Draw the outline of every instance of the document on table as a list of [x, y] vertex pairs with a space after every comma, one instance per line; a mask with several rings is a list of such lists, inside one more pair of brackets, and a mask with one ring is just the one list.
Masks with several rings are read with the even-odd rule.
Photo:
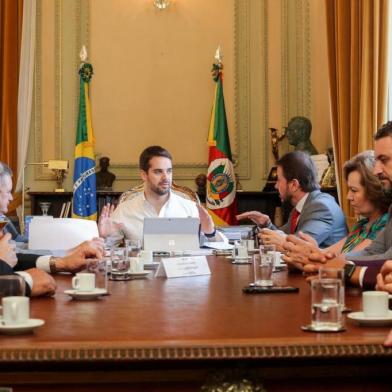
[[29, 228], [29, 244], [28, 248], [31, 250], [65, 250], [70, 249], [80, 244], [81, 242], [92, 239], [99, 236], [97, 225], [95, 221], [81, 219], [63, 218], [39, 219], [34, 218], [31, 222]]

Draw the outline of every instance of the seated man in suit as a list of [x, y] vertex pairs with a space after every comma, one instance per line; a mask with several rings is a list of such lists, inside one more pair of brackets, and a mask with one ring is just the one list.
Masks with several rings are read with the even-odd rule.
[[277, 163], [277, 182], [275, 186], [283, 202], [288, 202], [293, 206], [288, 222], [280, 228], [284, 233], [278, 232], [268, 216], [257, 211], [246, 212], [238, 215], [236, 219], [250, 219], [263, 229], [259, 236], [264, 244], [274, 244], [281, 250], [287, 234], [295, 234], [301, 231], [313, 237], [320, 247], [327, 247], [337, 242], [347, 234], [345, 218], [341, 209], [333, 197], [327, 194], [320, 192], [314, 163], [308, 154], [300, 151], [294, 151], [283, 156]]
[[[348, 253], [337, 258], [332, 254], [317, 252], [308, 242], [295, 238], [289, 237], [285, 247], [286, 254], [285, 259], [288, 263], [293, 263], [298, 267], [309, 273], [317, 272], [318, 268], [322, 265], [345, 267], [347, 274], [347, 280], [354, 285], [358, 285], [365, 289], [375, 289], [377, 276], [386, 261], [392, 259], [392, 205], [389, 209], [388, 222], [384, 229], [369, 246], [358, 252]], [[378, 176], [382, 184], [385, 193], [392, 201], [392, 122], [388, 122], [381, 127], [375, 134], [375, 153], [376, 161], [374, 169], [374, 174]], [[387, 289], [388, 286], [379, 285]]]
[[[85, 268], [90, 261], [95, 262], [103, 257], [103, 249], [101, 241], [97, 240], [85, 242], [77, 247], [64, 257], [42, 256], [31, 254], [16, 254], [14, 247], [9, 244], [12, 235], [0, 233], [0, 275], [12, 274], [16, 271], [25, 278], [28, 285], [28, 293], [34, 296], [53, 293], [55, 289], [55, 284], [53, 278], [47, 273], [68, 272], [76, 272]], [[12, 170], [5, 164], [0, 161], [0, 214], [5, 214], [8, 210], [8, 205], [12, 198]]]
[[201, 231], [208, 241], [221, 241], [225, 239], [223, 235], [216, 231], [213, 221], [206, 209], [192, 201], [179, 196], [171, 191], [172, 181], [172, 158], [169, 152], [160, 146], [150, 146], [144, 150], [140, 156], [139, 162], [141, 177], [144, 184], [144, 190], [131, 199], [121, 202], [115, 210], [113, 206], [105, 206], [102, 210], [98, 224], [100, 236], [105, 238], [109, 237], [110, 242], [114, 244], [119, 243], [123, 238], [142, 241], [144, 218], [149, 217], [196, 217], [200, 218]]

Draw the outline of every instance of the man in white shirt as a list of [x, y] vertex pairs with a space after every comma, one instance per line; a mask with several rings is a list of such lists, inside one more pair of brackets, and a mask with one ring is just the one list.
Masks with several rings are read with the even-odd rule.
[[131, 198], [120, 203], [116, 209], [112, 206], [107, 205], [102, 209], [98, 225], [101, 237], [108, 238], [111, 244], [119, 243], [124, 238], [134, 240], [142, 240], [144, 217], [196, 217], [200, 219], [201, 233], [210, 241], [224, 241], [224, 236], [216, 230], [212, 219], [206, 209], [192, 201], [179, 196], [171, 191], [172, 181], [172, 158], [169, 152], [160, 146], [150, 146], [143, 151], [139, 160], [140, 173], [144, 184], [144, 191]]
[[278, 232], [268, 216], [257, 211], [251, 211], [238, 215], [237, 219], [250, 219], [263, 229], [259, 236], [265, 244], [275, 244], [279, 249], [283, 244], [287, 234], [295, 234], [300, 231], [313, 237], [320, 247], [327, 247], [337, 242], [346, 235], [347, 231], [344, 214], [333, 197], [325, 193], [320, 192], [314, 163], [309, 155], [300, 151], [295, 151], [284, 155], [277, 163], [277, 182], [275, 186], [283, 202], [287, 202], [293, 206], [287, 223], [279, 229], [283, 232]]

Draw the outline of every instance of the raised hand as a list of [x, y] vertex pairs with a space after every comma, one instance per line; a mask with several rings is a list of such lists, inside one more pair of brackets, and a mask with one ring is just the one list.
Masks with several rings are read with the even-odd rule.
[[113, 222], [111, 217], [115, 209], [115, 205], [107, 204], [102, 208], [101, 213], [98, 222], [98, 229], [100, 237], [106, 238], [107, 237], [114, 234], [121, 229], [123, 225], [121, 223], [117, 223]]

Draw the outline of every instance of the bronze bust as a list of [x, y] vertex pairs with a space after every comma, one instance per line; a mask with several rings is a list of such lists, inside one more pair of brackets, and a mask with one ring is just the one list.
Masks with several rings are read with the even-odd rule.
[[110, 163], [110, 159], [107, 157], [102, 157], [99, 161], [100, 170], [96, 174], [96, 184], [97, 190], [112, 190], [112, 186], [114, 181], [116, 177], [113, 173], [109, 172], [108, 169]]
[[292, 118], [289, 122], [286, 131], [286, 136], [288, 140], [289, 144], [293, 145], [296, 150], [302, 151], [307, 153], [310, 155], [317, 155], [318, 153], [311, 141], [310, 138], [312, 127], [311, 121], [305, 117], [298, 116]]

